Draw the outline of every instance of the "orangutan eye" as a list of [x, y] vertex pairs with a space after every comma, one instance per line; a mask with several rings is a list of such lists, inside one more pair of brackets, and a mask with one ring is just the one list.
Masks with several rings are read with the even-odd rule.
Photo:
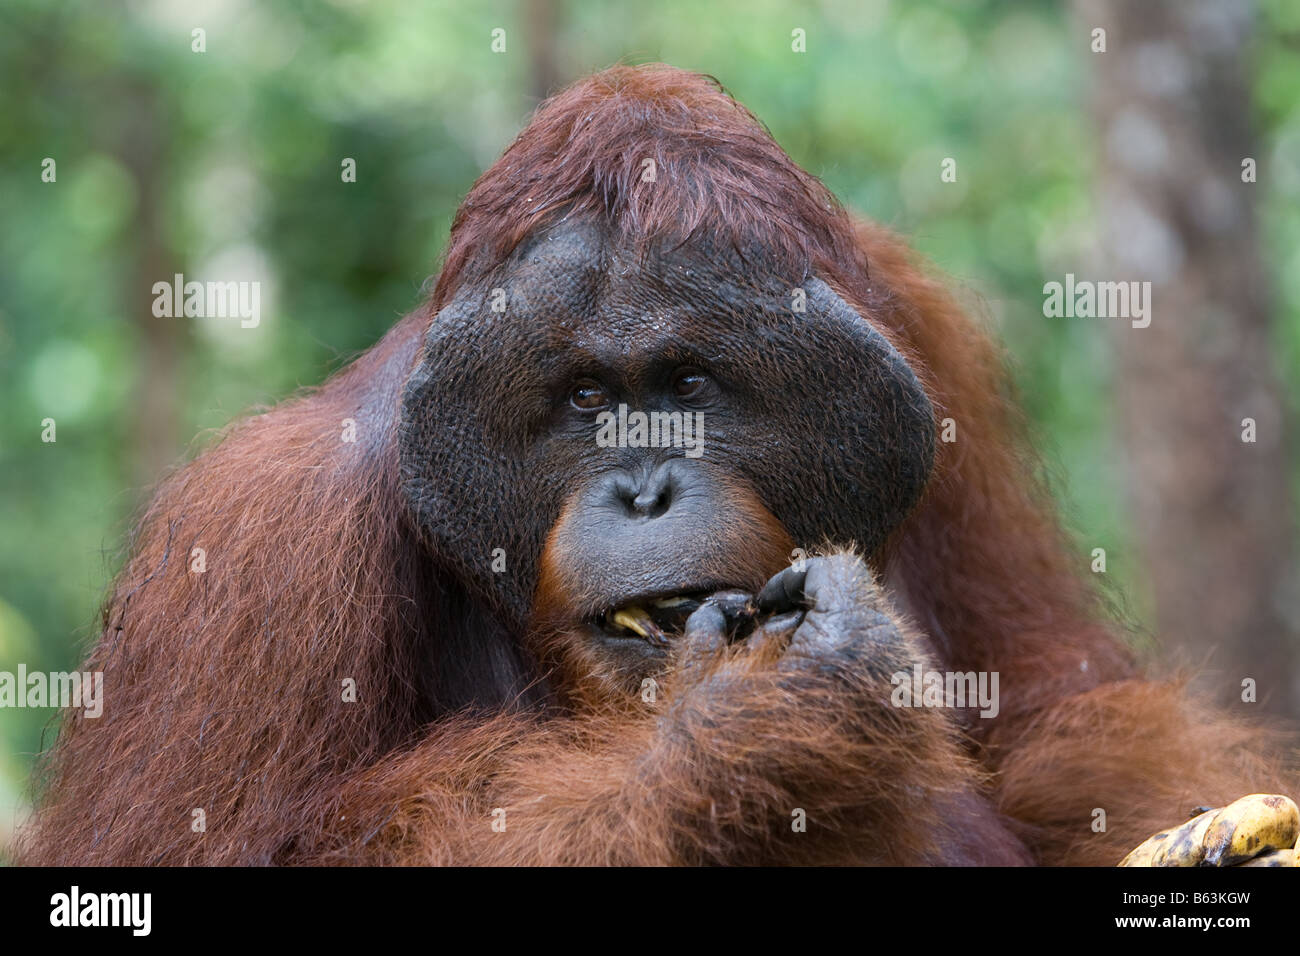
[[698, 395], [708, 383], [707, 377], [697, 369], [687, 368], [678, 371], [673, 378], [672, 387], [675, 394], [680, 398], [688, 398]]
[[592, 379], [582, 379], [575, 384], [570, 395], [571, 404], [576, 408], [582, 410], [594, 410], [607, 406], [609, 402], [609, 395], [604, 386]]

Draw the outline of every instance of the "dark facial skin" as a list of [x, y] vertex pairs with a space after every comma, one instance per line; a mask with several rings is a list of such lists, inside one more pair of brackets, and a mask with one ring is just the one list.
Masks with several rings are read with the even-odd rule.
[[[739, 255], [699, 241], [639, 258], [590, 224], [563, 223], [530, 239], [486, 284], [461, 290], [433, 322], [404, 394], [401, 443], [402, 484], [422, 532], [471, 592], [489, 601], [506, 627], [522, 634], [534, 608], [540, 577], [562, 595], [567, 617], [588, 624], [617, 653], [656, 657], [656, 644], [600, 624], [602, 615], [631, 603], [687, 593], [698, 598], [732, 586], [754, 591], [772, 573], [771, 550], [850, 543], [870, 555], [919, 498], [933, 459], [933, 411], [914, 373], [883, 337], [818, 278], [776, 275], [765, 268], [760, 247]], [[682, 448], [604, 448], [597, 445], [598, 415], [624, 404], [630, 411], [704, 413], [703, 454], [691, 459]], [[505, 549], [506, 571], [491, 570], [495, 548]], [[806, 312], [792, 309], [794, 288], [806, 291]]]

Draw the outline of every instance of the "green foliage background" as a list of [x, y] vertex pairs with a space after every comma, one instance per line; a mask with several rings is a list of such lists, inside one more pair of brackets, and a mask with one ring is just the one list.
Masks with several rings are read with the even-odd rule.
[[[94, 616], [147, 485], [132, 459], [142, 350], [132, 267], [142, 242], [134, 217], [145, 188], [161, 203], [159, 238], [178, 270], [200, 278], [216, 263], [240, 263], [264, 281], [262, 324], [253, 334], [229, 320], [186, 320], [176, 434], [164, 436], [178, 458], [193, 451], [192, 436], [326, 376], [418, 302], [460, 198], [521, 127], [532, 108], [526, 20], [516, 3], [231, 1], [209, 3], [0, 0], [0, 408], [0, 670], [70, 668], [95, 635]], [[1006, 342], [1024, 398], [1080, 542], [1105, 547], [1132, 614], [1144, 614], [1141, 572], [1129, 555], [1109, 404], [1107, 344], [1092, 324], [1042, 321], [1042, 283], [1085, 253], [1094, 235], [1091, 166], [1096, 147], [1085, 110], [1090, 60], [1087, 27], [1050, 2], [832, 0], [799, 6], [765, 0], [703, 4], [690, 0], [629, 4], [567, 0], [554, 45], [565, 80], [616, 62], [663, 61], [715, 75], [763, 120], [796, 161], [823, 178], [850, 208], [901, 229], [969, 294]], [[1293, 386], [1300, 360], [1300, 4], [1264, 2], [1254, 66], [1266, 246], [1277, 289], [1279, 367]], [[49, 734], [50, 711], [0, 710], [0, 820], [21, 803], [31, 760]], [[138, 183], [123, 158], [142, 133], [153, 135], [154, 182]], [[958, 184], [940, 185], [937, 164], [947, 155], [958, 159]], [[340, 183], [341, 158], [357, 158], [358, 182]], [[58, 443], [42, 444], [40, 422], [57, 419]], [[507, 29], [507, 53], [489, 51], [494, 27]], [[191, 53], [192, 28], [207, 30], [207, 53]], [[794, 27], [807, 30], [807, 54], [791, 53]], [[40, 181], [44, 157], [57, 160], [57, 183]]]

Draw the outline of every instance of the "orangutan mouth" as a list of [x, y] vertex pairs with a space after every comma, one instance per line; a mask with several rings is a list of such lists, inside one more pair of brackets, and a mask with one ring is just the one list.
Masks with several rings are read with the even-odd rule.
[[635, 599], [617, 608], [609, 609], [596, 616], [594, 624], [608, 635], [625, 637], [635, 635], [655, 646], [666, 647], [672, 638], [684, 630], [686, 620], [702, 603], [707, 592], [693, 592], [648, 599]]

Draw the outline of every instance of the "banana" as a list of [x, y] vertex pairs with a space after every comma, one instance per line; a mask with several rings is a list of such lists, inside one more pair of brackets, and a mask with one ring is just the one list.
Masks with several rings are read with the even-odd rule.
[[1170, 831], [1170, 836], [1157, 850], [1153, 857], [1152, 866], [1191, 867], [1202, 865], [1205, 855], [1204, 838], [1216, 815], [1216, 811], [1211, 810], [1199, 814], [1186, 823]]
[[666, 636], [658, 625], [644, 609], [634, 604], [616, 611], [611, 617], [613, 623], [642, 637], [654, 644], [666, 646], [668, 642]]
[[1238, 865], [1244, 867], [1295, 867], [1300, 866], [1300, 857], [1295, 849], [1283, 849], [1270, 851]]
[[1194, 867], [1201, 864], [1205, 856], [1204, 837], [1218, 811], [1211, 810], [1200, 814], [1181, 826], [1157, 833], [1129, 853], [1118, 865], [1131, 867], [1142, 866]]
[[1300, 829], [1300, 809], [1293, 800], [1281, 795], [1253, 794], [1240, 799], [1219, 810], [1205, 835], [1205, 864], [1213, 866], [1226, 866], [1243, 862], [1264, 852], [1295, 847]]
[[1154, 854], [1162, 847], [1164, 842], [1169, 838], [1172, 831], [1162, 831], [1155, 834], [1142, 843], [1123, 858], [1117, 866], [1124, 867], [1148, 867], [1153, 866]]
[[1294, 801], [1281, 795], [1254, 794], [1242, 798], [1220, 809], [1203, 812], [1181, 826], [1157, 833], [1134, 849], [1120, 862], [1119, 866], [1228, 866], [1259, 858], [1250, 865], [1269, 866], [1298, 866], [1300, 850], [1295, 848], [1300, 829], [1300, 811]]
[[648, 615], [640, 608], [633, 606], [616, 611], [612, 616], [612, 622], [643, 637], [649, 637], [650, 633], [645, 625]]

